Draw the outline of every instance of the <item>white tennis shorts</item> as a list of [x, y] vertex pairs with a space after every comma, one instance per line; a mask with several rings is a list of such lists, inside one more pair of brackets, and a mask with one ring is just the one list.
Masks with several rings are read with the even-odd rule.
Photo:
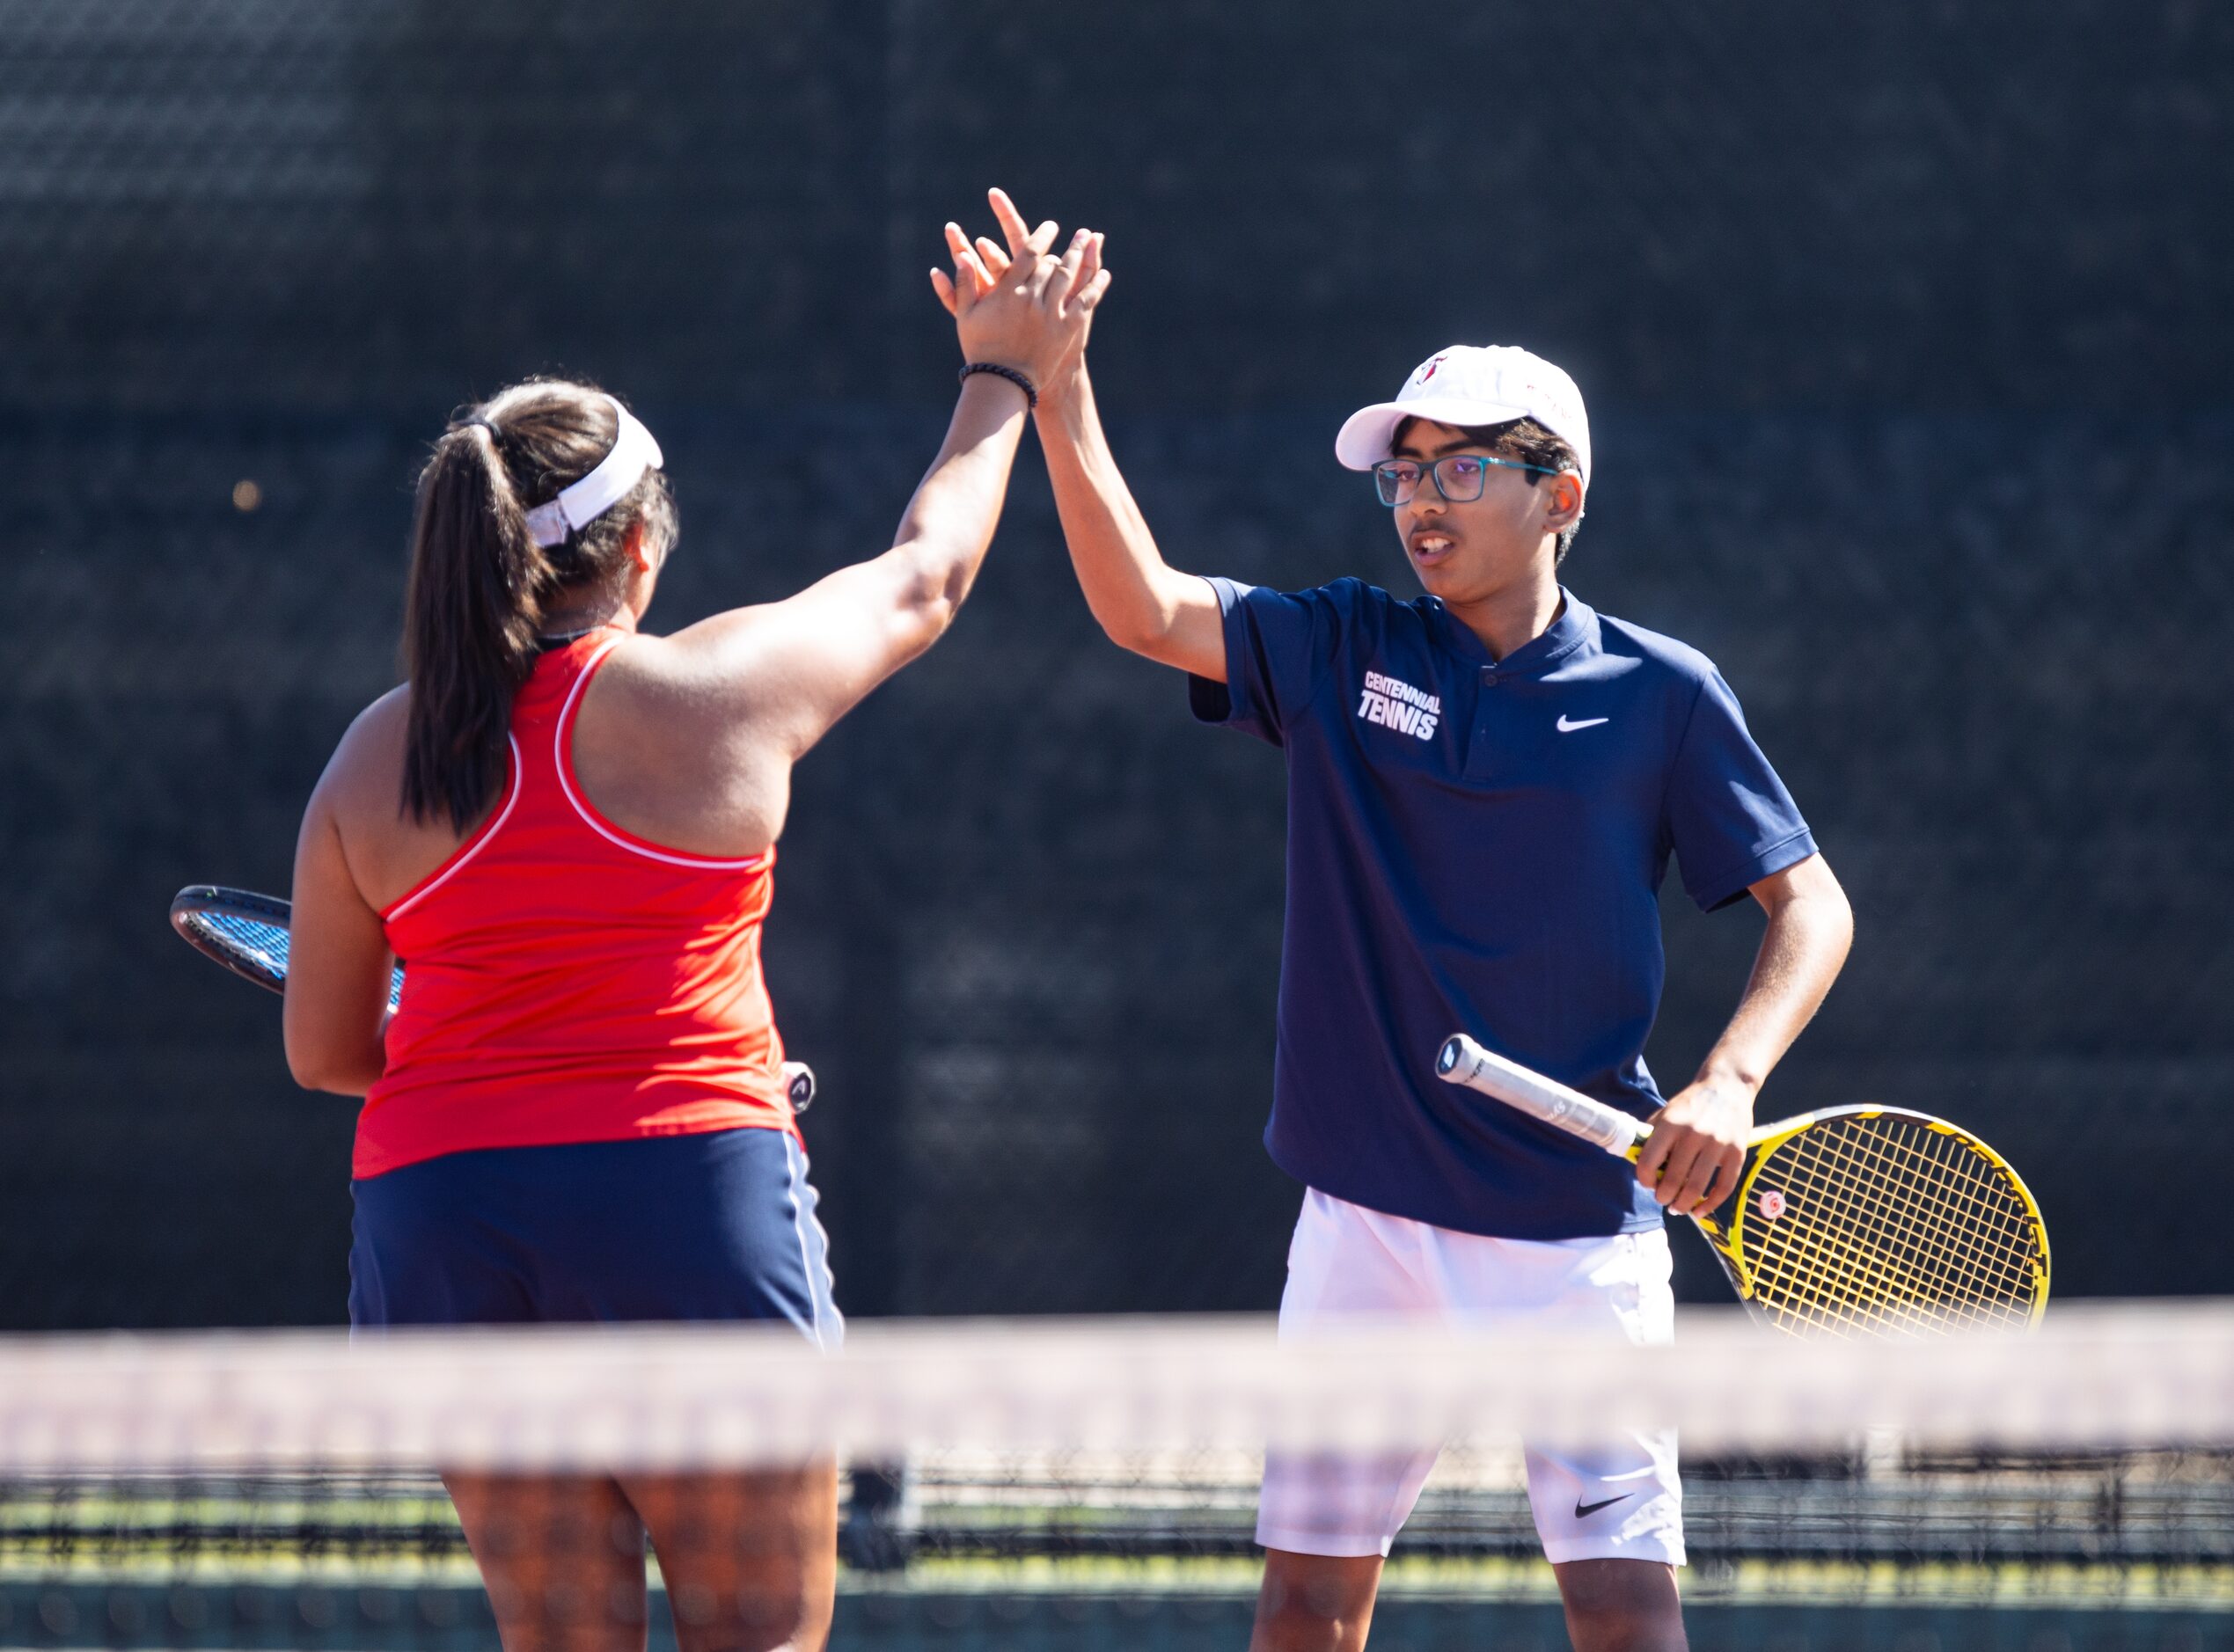
[[[1307, 1194], [1291, 1249], [1278, 1326], [1284, 1340], [1329, 1327], [1344, 1315], [1417, 1315], [1479, 1329], [1600, 1334], [1646, 1345], [1673, 1341], [1671, 1261], [1665, 1230], [1563, 1241], [1516, 1240], [1463, 1233], [1369, 1210], [1312, 1189]], [[1551, 1562], [1615, 1557], [1684, 1564], [1674, 1431], [1620, 1432], [1586, 1450], [1548, 1450], [1524, 1442], [1526, 1473], [1535, 1526]], [[1325, 1556], [1387, 1555], [1439, 1454], [1430, 1451], [1366, 1457], [1270, 1453], [1263, 1483], [1256, 1541], [1266, 1548]]]

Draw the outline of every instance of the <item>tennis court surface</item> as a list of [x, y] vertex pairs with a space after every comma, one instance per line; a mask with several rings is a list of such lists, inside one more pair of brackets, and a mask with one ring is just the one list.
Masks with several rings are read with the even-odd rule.
[[[535, 1473], [612, 1466], [711, 1473], [831, 1451], [849, 1465], [835, 1647], [1235, 1648], [1244, 1644], [1256, 1587], [1255, 1479], [1266, 1444], [1342, 1454], [1442, 1444], [1445, 1455], [1394, 1555], [1372, 1642], [1377, 1648], [1559, 1648], [1566, 1643], [1521, 1487], [1517, 1437], [1577, 1438], [1608, 1426], [1674, 1422], [1684, 1430], [1689, 1632], [1699, 1648], [2196, 1652], [2234, 1646], [2234, 1305], [2062, 1308], [2037, 1334], [1905, 1344], [1798, 1343], [1726, 1312], [1691, 1315], [1674, 1350], [1494, 1340], [1399, 1329], [1281, 1351], [1266, 1321], [1198, 1319], [865, 1324], [841, 1357], [819, 1358], [794, 1336], [731, 1328], [433, 1334], [355, 1345], [326, 1334], [22, 1338], [0, 1341], [0, 1645], [63, 1647], [493, 1647], [493, 1619], [435, 1464]], [[672, 1645], [672, 1604], [655, 1587], [645, 1626], [652, 1646]], [[522, 1536], [549, 1546], [599, 1539], [555, 1529]], [[707, 1529], [705, 1542], [749, 1543], [751, 1534]]]

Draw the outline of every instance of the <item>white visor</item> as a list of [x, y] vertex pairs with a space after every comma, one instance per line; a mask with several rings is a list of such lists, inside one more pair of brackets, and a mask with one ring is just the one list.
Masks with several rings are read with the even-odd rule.
[[614, 398], [607, 397], [617, 420], [618, 435], [612, 448], [590, 473], [561, 490], [554, 499], [525, 512], [529, 532], [539, 546], [553, 547], [564, 543], [569, 536], [609, 509], [633, 489], [647, 470], [662, 468], [663, 457], [656, 440], [640, 420]]

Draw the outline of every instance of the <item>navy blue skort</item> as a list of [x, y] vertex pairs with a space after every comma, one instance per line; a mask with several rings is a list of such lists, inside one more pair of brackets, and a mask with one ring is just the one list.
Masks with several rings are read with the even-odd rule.
[[409, 1326], [785, 1319], [824, 1350], [836, 1350], [843, 1334], [804, 1151], [788, 1132], [748, 1128], [689, 1135], [451, 1152], [355, 1182], [349, 1319], [357, 1330]]

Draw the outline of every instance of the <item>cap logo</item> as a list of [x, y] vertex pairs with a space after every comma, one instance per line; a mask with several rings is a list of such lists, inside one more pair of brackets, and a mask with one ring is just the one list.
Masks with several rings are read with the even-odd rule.
[[1447, 359], [1447, 353], [1442, 353], [1432, 357], [1426, 364], [1420, 376], [1419, 382], [1424, 384], [1433, 377], [1443, 361]]

